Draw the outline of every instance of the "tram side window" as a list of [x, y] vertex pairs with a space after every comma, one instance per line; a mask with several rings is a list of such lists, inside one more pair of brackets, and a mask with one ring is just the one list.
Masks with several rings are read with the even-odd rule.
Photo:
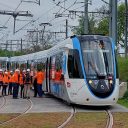
[[55, 66], [56, 70], [62, 71], [62, 67], [63, 57], [62, 59], [63, 54], [61, 53], [57, 55], [56, 56]]
[[[63, 80], [62, 71], [62, 65], [63, 61], [62, 56], [63, 58], [63, 53], [59, 53], [56, 55], [51, 57], [51, 62], [50, 71], [51, 69], [50, 74], [50, 79], [54, 80], [58, 79], [59, 80]], [[60, 77], [59, 75], [60, 73]], [[57, 78], [57, 76], [58, 76], [58, 77]]]
[[84, 78], [83, 75], [82, 69], [80, 61], [79, 52], [78, 50], [69, 50], [68, 59], [68, 70], [69, 78]]
[[40, 70], [45, 71], [45, 62], [39, 62], [41, 63], [37, 63], [37, 70]]

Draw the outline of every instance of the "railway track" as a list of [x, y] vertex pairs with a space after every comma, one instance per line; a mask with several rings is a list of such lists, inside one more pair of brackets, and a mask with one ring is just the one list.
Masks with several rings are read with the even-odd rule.
[[5, 108], [6, 102], [6, 98], [4, 97], [2, 97], [3, 101], [0, 107], [0, 111], [4, 106]]
[[70, 116], [68, 117], [66, 121], [61, 124], [58, 128], [64, 128], [71, 120], [75, 114], [76, 112], [74, 107], [72, 107]]
[[[104, 128], [113, 128], [113, 116], [111, 112], [112, 111], [106, 110], [105, 111], [107, 114], [108, 115], [106, 127]], [[58, 128], [63, 128], [68, 125], [68, 124], [74, 116], [76, 112], [75, 108], [73, 106], [71, 112], [71, 113], [67, 120], [64, 122], [63, 121], [63, 125], [62, 123]]]
[[107, 115], [108, 113], [107, 125], [106, 123], [106, 128], [112, 128], [113, 126], [113, 116], [111, 112], [112, 111], [106, 110]]
[[[28, 103], [28, 105], [27, 109], [24, 109], [26, 110], [17, 116], [9, 120], [5, 121], [1, 123], [0, 122], [0, 126], [3, 125], [4, 125], [12, 121], [13, 121], [22, 116], [29, 112], [30, 109], [32, 108], [33, 104], [31, 100], [29, 99], [27, 99]], [[6, 98], [4, 96], [5, 102], [2, 106], [1, 108], [0, 106], [0, 109], [4, 107], [6, 103]]]

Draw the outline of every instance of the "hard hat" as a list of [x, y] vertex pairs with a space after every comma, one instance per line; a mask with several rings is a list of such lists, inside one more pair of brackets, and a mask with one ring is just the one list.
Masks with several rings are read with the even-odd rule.
[[23, 71], [24, 72], [26, 72], [25, 68]]
[[3, 72], [2, 68], [1, 70], [0, 68], [0, 72]]
[[19, 72], [19, 69], [16, 69], [15, 72]]
[[5, 73], [6, 74], [8, 74], [7, 70]]
[[30, 69], [27, 69], [27, 72], [30, 72]]
[[10, 71], [10, 73], [13, 73], [13, 71]]

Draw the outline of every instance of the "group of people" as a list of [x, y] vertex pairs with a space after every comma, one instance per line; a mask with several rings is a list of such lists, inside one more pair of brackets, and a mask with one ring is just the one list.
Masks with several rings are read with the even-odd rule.
[[30, 89], [32, 86], [33, 84], [34, 88], [34, 97], [37, 97], [37, 93], [39, 97], [42, 97], [43, 96], [42, 85], [43, 82], [45, 77], [45, 73], [39, 69], [37, 71], [33, 71], [29, 69], [25, 70], [26, 69], [22, 70], [17, 69], [13, 72], [14, 71], [6, 71], [5, 69], [4, 73], [2, 69], [0, 69], [0, 96], [12, 95], [13, 98], [16, 99], [18, 98], [19, 90], [20, 92], [20, 97], [25, 99], [25, 98], [29, 99], [30, 97]]

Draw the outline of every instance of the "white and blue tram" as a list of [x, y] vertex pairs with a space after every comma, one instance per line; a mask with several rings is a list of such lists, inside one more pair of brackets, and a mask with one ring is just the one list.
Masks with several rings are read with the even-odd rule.
[[[84, 105], [92, 105], [99, 106], [112, 105], [116, 103], [118, 99], [119, 91], [119, 82], [116, 63], [115, 45], [111, 38], [106, 36], [96, 35], [82, 35], [78, 36], [73, 36], [59, 43], [55, 46], [48, 50], [42, 51], [37, 53], [16, 57], [9, 58], [11, 63], [19, 63], [21, 64], [25, 62], [33, 63], [37, 64], [42, 62], [45, 72], [46, 79], [43, 84], [43, 90], [48, 93], [53, 95], [66, 101], [69, 103], [72, 103]], [[57, 70], [61, 75], [60, 79], [56, 78], [56, 74]]]

